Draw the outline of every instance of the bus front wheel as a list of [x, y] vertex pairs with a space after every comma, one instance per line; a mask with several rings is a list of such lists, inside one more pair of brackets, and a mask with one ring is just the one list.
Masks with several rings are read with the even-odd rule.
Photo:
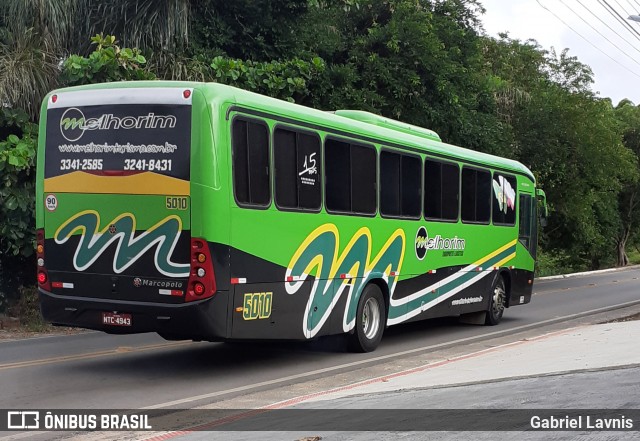
[[383, 296], [379, 287], [374, 284], [368, 284], [364, 290], [359, 300], [356, 315], [354, 332], [348, 336], [348, 342], [349, 350], [353, 352], [370, 352], [376, 349], [381, 340], [386, 323], [386, 309]]
[[493, 326], [499, 324], [502, 318], [505, 309], [506, 299], [506, 291], [504, 279], [502, 276], [498, 276], [495, 281], [492, 288], [489, 308], [486, 314], [485, 324]]

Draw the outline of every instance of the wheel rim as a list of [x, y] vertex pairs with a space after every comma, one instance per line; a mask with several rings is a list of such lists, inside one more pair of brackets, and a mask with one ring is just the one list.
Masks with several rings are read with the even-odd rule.
[[502, 284], [498, 284], [494, 289], [492, 307], [493, 312], [494, 316], [501, 316], [503, 313], [505, 307], [505, 303], [506, 293], [504, 288]]
[[380, 309], [379, 304], [377, 300], [373, 298], [369, 298], [365, 303], [363, 308], [362, 315], [362, 326], [363, 332], [366, 338], [370, 340], [374, 338], [378, 332], [380, 325]]

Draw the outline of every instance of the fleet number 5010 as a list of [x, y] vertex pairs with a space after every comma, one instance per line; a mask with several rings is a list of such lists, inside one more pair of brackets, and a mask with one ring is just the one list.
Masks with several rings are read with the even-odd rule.
[[248, 293], [244, 295], [243, 319], [246, 320], [265, 319], [270, 317], [272, 308], [272, 292], [262, 292], [260, 293]]

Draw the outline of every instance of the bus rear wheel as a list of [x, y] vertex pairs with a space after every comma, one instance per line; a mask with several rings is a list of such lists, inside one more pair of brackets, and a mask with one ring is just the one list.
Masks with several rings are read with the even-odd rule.
[[386, 309], [383, 296], [379, 287], [374, 284], [369, 284], [365, 288], [360, 298], [356, 312], [355, 329], [353, 333], [348, 336], [348, 346], [350, 351], [355, 352], [370, 352], [376, 349], [380, 342], [383, 334], [386, 323]]
[[493, 285], [491, 292], [491, 298], [489, 308], [486, 314], [485, 324], [493, 326], [499, 324], [502, 318], [505, 309], [506, 299], [506, 291], [504, 279], [502, 276], [498, 276]]

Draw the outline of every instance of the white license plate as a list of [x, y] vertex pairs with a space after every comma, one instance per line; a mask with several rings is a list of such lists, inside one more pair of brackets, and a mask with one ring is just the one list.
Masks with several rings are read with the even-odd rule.
[[131, 326], [132, 320], [131, 314], [120, 314], [108, 312], [102, 312], [102, 321], [103, 325], [116, 326]]

